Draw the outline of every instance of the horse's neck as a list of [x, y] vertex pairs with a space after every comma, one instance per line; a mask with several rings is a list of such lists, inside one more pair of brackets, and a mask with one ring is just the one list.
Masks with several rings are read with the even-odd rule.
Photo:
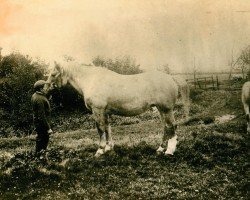
[[72, 66], [72, 70], [65, 70], [68, 77], [68, 81], [82, 96], [84, 92], [84, 91], [88, 81], [89, 75], [89, 69], [87, 68], [81, 67], [83, 68], [73, 68]]
[[71, 86], [75, 88], [79, 94], [83, 95], [83, 93], [84, 93], [82, 88], [79, 86], [78, 82], [74, 81], [76, 80], [69, 79], [68, 81], [71, 85]]
[[81, 94], [85, 94], [83, 93], [90, 90], [88, 89], [93, 85], [91, 84], [95, 84], [95, 81], [99, 79], [105, 74], [107, 75], [116, 74], [116, 73], [106, 69], [107, 68], [95, 67], [91, 67], [77, 66], [73, 66], [65, 70], [68, 77], [68, 80], [73, 87]]

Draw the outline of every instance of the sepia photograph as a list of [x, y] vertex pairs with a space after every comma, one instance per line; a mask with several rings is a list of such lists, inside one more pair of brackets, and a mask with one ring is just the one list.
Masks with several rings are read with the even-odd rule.
[[246, 200], [250, 198], [250, 30], [250, 0], [72, 0], [0, 0], [0, 200], [98, 200], [169, 199]]

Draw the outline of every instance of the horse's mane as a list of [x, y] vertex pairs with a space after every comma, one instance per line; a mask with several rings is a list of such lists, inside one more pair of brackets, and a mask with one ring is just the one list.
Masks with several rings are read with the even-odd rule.
[[82, 72], [86, 70], [88, 71], [95, 70], [96, 70], [104, 72], [111, 72], [116, 73], [104, 67], [97, 66], [93, 65], [85, 65], [78, 62], [71, 61], [73, 62], [66, 62], [58, 64], [57, 64], [63, 71], [65, 73], [70, 76], [75, 76], [73, 77], [80, 76], [81, 76]]

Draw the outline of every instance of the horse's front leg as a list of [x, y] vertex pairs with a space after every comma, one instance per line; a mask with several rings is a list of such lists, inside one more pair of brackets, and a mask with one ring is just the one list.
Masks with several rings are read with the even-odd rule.
[[[114, 146], [113, 139], [112, 141], [112, 136], [111, 127], [108, 121], [106, 123], [107, 125], [105, 130], [106, 138], [106, 145], [104, 151], [106, 152], [112, 150], [113, 150]], [[106, 118], [107, 120], [109, 119], [107, 118]]]
[[171, 110], [166, 113], [160, 111], [161, 116], [163, 124], [164, 129], [163, 140], [162, 138], [162, 143], [158, 149], [157, 148], [157, 153], [161, 153], [165, 151], [165, 155], [173, 155], [174, 151], [175, 153], [177, 142], [177, 136], [175, 132], [176, 128], [175, 120], [174, 118], [173, 111]]
[[110, 127], [108, 123], [108, 116], [106, 115], [105, 114], [103, 110], [98, 110], [96, 109], [93, 113], [96, 124], [97, 130], [99, 134], [100, 138], [99, 147], [95, 155], [97, 157], [98, 157], [108, 151], [113, 149], [113, 144], [111, 135], [111, 131]]

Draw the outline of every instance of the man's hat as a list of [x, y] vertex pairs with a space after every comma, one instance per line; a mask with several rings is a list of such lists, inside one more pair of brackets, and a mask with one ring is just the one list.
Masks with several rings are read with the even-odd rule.
[[46, 83], [46, 81], [42, 80], [37, 80], [39, 81], [35, 82], [34, 87], [35, 90], [37, 90], [43, 87], [44, 87], [44, 86]]

